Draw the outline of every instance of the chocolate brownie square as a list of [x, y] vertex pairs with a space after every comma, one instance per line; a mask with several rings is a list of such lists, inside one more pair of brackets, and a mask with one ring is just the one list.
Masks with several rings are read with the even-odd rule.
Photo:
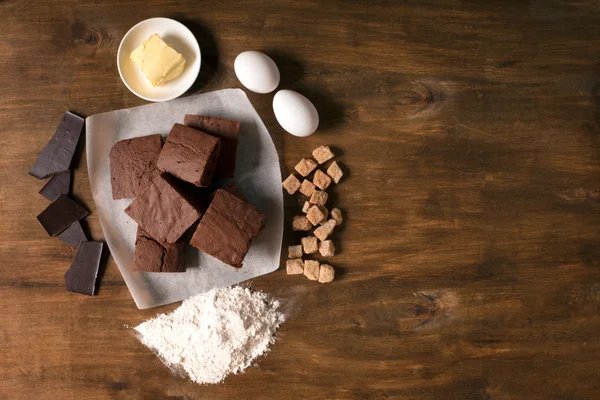
[[214, 175], [218, 178], [233, 178], [234, 176], [236, 163], [238, 142], [239, 140], [240, 122], [238, 121], [212, 117], [186, 114], [184, 118], [184, 124], [196, 129], [207, 133], [220, 139], [221, 141], [221, 149]]
[[114, 144], [110, 152], [110, 168], [112, 192], [113, 199], [132, 198], [138, 196], [141, 192], [159, 174], [156, 164], [161, 150], [162, 144], [161, 136], [157, 134], [119, 141]]
[[264, 224], [265, 216], [253, 206], [224, 190], [219, 189], [192, 237], [191, 244], [195, 247], [233, 267], [240, 267], [244, 258], [248, 251], [252, 242]]
[[189, 201], [171, 179], [165, 175], [158, 175], [124, 211], [139, 224], [141, 228], [162, 245], [175, 243], [192, 224], [199, 219], [201, 212], [196, 204]]
[[163, 246], [146, 233], [142, 228], [138, 227], [136, 237], [134, 257], [133, 270], [137, 272], [185, 272], [184, 253], [184, 249], [185, 243], [181, 238], [174, 243]]
[[221, 147], [221, 143], [220, 139], [182, 124], [175, 124], [172, 128], [166, 140], [158, 159], [157, 166], [161, 172], [166, 172], [182, 180], [200, 187], [207, 187], [211, 185], [212, 178], [220, 152]]

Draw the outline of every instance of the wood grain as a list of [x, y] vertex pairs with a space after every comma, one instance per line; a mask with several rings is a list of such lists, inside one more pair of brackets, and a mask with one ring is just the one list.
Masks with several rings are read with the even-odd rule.
[[[0, 309], [0, 398], [15, 399], [527, 399], [592, 399], [600, 397], [600, 74], [600, 8], [597, 2], [343, 1], [155, 1], [49, 2], [1, 1], [0, 72]], [[95, 299], [64, 292], [63, 275], [75, 253], [72, 248], [46, 235], [34, 218], [48, 203], [37, 192], [43, 184], [26, 175], [36, 156], [48, 140], [66, 109], [85, 115], [144, 104], [122, 85], [115, 65], [118, 43], [131, 25], [153, 16], [172, 17], [187, 23], [198, 37], [203, 54], [201, 75], [190, 94], [240, 86], [231, 68], [236, 54], [252, 48], [271, 54], [281, 68], [283, 88], [299, 90], [313, 100], [322, 117], [318, 134], [300, 140], [281, 131], [271, 110], [272, 95], [248, 94], [272, 135], [285, 173], [320, 143], [335, 147], [348, 174], [332, 195], [332, 201], [346, 212], [346, 224], [333, 237], [340, 252], [331, 262], [341, 270], [335, 283], [323, 286], [280, 270], [249, 283], [282, 299], [288, 317], [270, 354], [246, 373], [228, 378], [224, 384], [202, 387], [173, 376], [152, 353], [141, 346], [127, 328], [174, 306], [138, 311], [113, 261], [109, 260]], [[93, 210], [84, 156], [79, 157], [74, 178], [74, 194]], [[103, 239], [95, 213], [86, 219], [93, 239]], [[300, 208], [294, 199], [286, 197], [287, 223]], [[288, 231], [284, 245], [295, 243], [295, 235]]]

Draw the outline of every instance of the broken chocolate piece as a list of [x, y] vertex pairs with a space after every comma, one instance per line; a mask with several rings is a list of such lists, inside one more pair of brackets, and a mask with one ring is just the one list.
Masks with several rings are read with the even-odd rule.
[[58, 239], [67, 244], [77, 247], [83, 242], [88, 241], [87, 237], [84, 232], [81, 225], [80, 221], [76, 221], [68, 228], [59, 235]]
[[77, 252], [70, 267], [64, 275], [66, 290], [72, 292], [92, 296], [95, 294], [96, 281], [99, 269], [103, 246], [102, 242], [87, 241], [81, 243], [78, 248]]
[[212, 117], [186, 114], [184, 118], [184, 124], [204, 132], [221, 139], [221, 149], [214, 176], [218, 178], [234, 178], [240, 127], [240, 122], [238, 121]]
[[63, 172], [68, 171], [81, 134], [84, 123], [84, 119], [76, 115], [66, 111], [62, 120], [53, 136], [38, 156], [34, 165], [30, 171], [29, 174], [39, 179], [43, 179], [51, 175]]
[[141, 228], [138, 227], [136, 237], [133, 268], [133, 271], [140, 272], [186, 272], [184, 254], [185, 244], [182, 238], [170, 245], [168, 244], [164, 246], [156, 241]]
[[43, 211], [36, 217], [50, 236], [55, 236], [63, 231], [76, 221], [80, 220], [89, 214], [83, 207], [66, 195], [61, 195]]
[[71, 175], [70, 171], [65, 171], [65, 172], [54, 174], [42, 188], [39, 193], [49, 200], [52, 201], [56, 200], [61, 194], [68, 195], [70, 191], [71, 179]]

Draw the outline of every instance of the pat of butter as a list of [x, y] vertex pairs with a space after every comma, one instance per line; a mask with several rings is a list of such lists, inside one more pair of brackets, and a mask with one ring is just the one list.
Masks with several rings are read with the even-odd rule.
[[133, 51], [130, 56], [131, 60], [140, 68], [150, 83], [154, 86], [160, 86], [169, 81], [176, 78], [182, 73], [185, 63], [184, 57], [164, 42], [158, 34], [154, 34], [144, 41], [142, 45]]

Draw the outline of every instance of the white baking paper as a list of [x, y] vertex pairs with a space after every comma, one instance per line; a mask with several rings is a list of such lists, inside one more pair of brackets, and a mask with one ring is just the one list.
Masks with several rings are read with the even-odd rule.
[[[238, 89], [228, 89], [220, 91], [181, 98], [169, 102], [149, 104], [133, 108], [93, 115], [86, 119], [86, 147], [88, 170], [92, 193], [105, 239], [138, 308], [145, 309], [182, 300], [217, 287], [229, 286], [276, 270], [279, 264], [283, 230], [283, 200], [278, 155], [269, 133], [244, 92]], [[175, 122], [183, 123], [184, 114], [197, 114], [239, 120], [241, 124], [235, 181], [249, 201], [266, 215], [265, 226], [253, 243], [240, 269], [235, 269], [188, 245], [186, 257], [187, 271], [183, 273], [145, 273], [133, 272], [132, 267], [137, 224], [123, 211], [131, 203], [131, 199], [113, 200], [110, 182], [109, 153], [113, 145], [118, 141], [135, 137], [159, 133], [165, 138]]]

